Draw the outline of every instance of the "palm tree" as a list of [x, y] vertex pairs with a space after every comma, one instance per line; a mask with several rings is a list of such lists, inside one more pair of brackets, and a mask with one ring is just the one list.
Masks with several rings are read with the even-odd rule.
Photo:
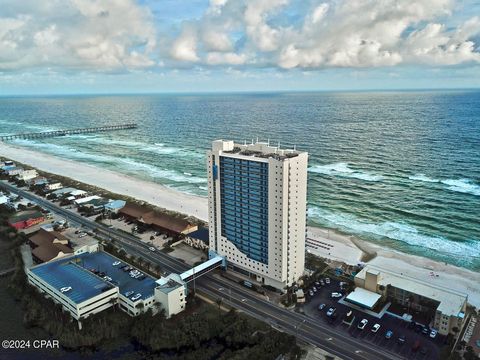
[[222, 298], [218, 298], [217, 297], [216, 302], [218, 306], [219, 310], [220, 311], [222, 303], [223, 303], [223, 299]]

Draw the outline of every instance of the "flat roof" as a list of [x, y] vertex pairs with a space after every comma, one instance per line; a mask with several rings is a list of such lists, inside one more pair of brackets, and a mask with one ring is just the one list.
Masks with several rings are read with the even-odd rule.
[[[87, 253], [77, 256], [81, 258], [79, 265], [88, 270], [94, 269], [100, 272], [104, 272], [107, 276], [111, 277], [114, 285], [118, 286], [120, 293], [124, 295], [126, 292], [133, 291], [142, 295], [140, 299], [145, 299], [154, 295], [154, 288], [157, 286], [154, 278], [144, 273], [146, 277], [142, 281], [131, 277], [128, 272], [124, 272], [121, 267], [128, 264], [105, 252], [96, 252], [94, 253]], [[121, 261], [121, 265], [113, 266], [112, 264], [117, 261]]]
[[178, 274], [174, 273], [170, 274], [166, 277], [161, 278], [156, 281], [157, 287], [158, 290], [166, 294], [182, 286], [184, 286], [184, 282]]
[[359, 287], [357, 287], [344, 299], [350, 302], [371, 310], [377, 303], [381, 296], [381, 295], [367, 290]]
[[205, 228], [201, 227], [197, 230], [188, 234], [189, 237], [193, 238], [198, 239], [208, 244], [209, 240], [209, 232], [208, 228]]
[[39, 265], [30, 269], [31, 272], [41, 278], [42, 280], [58, 290], [63, 287], [72, 287], [72, 291], [62, 294], [73, 301], [78, 304], [102, 293], [104, 288], [113, 288], [113, 286], [107, 283], [97, 276], [77, 265], [81, 260], [79, 256], [74, 257], [69, 257]]
[[440, 303], [437, 310], [443, 312], [441, 314], [457, 316], [463, 311], [463, 307], [468, 298], [468, 295], [460, 292], [445, 288], [422, 281], [422, 280], [391, 272], [391, 271], [372, 265], [367, 265], [355, 276], [361, 279], [365, 279], [365, 275], [367, 271], [378, 271], [378, 285], [386, 286], [390, 285], [424, 297], [438, 301]]

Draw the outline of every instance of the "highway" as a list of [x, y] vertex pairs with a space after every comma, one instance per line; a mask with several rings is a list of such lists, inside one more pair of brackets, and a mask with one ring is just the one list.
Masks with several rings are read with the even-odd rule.
[[[224, 303], [244, 312], [260, 320], [268, 323], [273, 327], [279, 330], [294, 335], [299, 339], [325, 350], [342, 359], [371, 360], [387, 360], [403, 359], [396, 354], [385, 349], [372, 347], [372, 345], [352, 337], [345, 332], [337, 330], [329, 325], [299, 313], [287, 310], [258, 297], [254, 292], [226, 279], [215, 277], [212, 273], [208, 273], [195, 280], [196, 292], [214, 300], [222, 298]], [[142, 257], [170, 272], [181, 273], [190, 268], [185, 263], [160, 251], [154, 253], [148, 249], [149, 246], [135, 237], [90, 220], [72, 211], [64, 209], [36, 195], [13, 186], [4, 181], [0, 181], [0, 187], [35, 202], [42, 207], [58, 214], [73, 222], [95, 231], [101, 237], [107, 239], [113, 239], [129, 253]]]

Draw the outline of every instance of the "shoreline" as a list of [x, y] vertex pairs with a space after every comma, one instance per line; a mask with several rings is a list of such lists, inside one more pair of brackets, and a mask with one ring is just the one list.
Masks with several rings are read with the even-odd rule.
[[[319, 256], [341, 261], [354, 265], [360, 262], [367, 263], [423, 280], [432, 281], [438, 285], [469, 294], [469, 302], [476, 307], [480, 307], [480, 287], [474, 287], [474, 284], [480, 284], [480, 273], [470, 270], [416, 255], [412, 255], [378, 245], [359, 238], [354, 235], [343, 234], [336, 230], [309, 226], [307, 230], [307, 237], [312, 241], [322, 244], [319, 249], [310, 251]], [[126, 175], [80, 162], [59, 158], [52, 155], [38, 152], [0, 142], [0, 155], [25, 164], [42, 171], [62, 176], [121, 195], [128, 196], [162, 208], [198, 218], [203, 221], [208, 222], [208, 207], [207, 198], [183, 193], [160, 184], [139, 179]], [[430, 271], [439, 272], [440, 276], [433, 281], [429, 275]]]

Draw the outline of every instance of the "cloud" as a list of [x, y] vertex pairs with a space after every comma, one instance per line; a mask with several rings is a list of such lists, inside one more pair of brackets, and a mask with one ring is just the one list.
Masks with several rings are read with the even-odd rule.
[[185, 27], [181, 35], [175, 40], [172, 46], [170, 54], [174, 60], [184, 61], [189, 62], [195, 62], [199, 61], [199, 57], [197, 55], [197, 37], [195, 29], [189, 27]]
[[151, 57], [156, 47], [156, 31], [150, 11], [129, 0], [110, 0], [96, 1], [86, 0], [27, 2], [23, 5], [9, 0], [2, 2], [2, 9], [16, 9], [0, 19], [0, 70], [4, 71], [29, 68], [48, 67], [58, 67], [70, 69], [89, 69], [110, 71], [131, 67], [147, 67], [155, 64]]
[[[206, 0], [201, 14], [186, 20], [183, 15], [180, 22], [172, 18], [170, 23], [165, 23], [165, 17], [153, 15], [162, 12], [162, 2], [136, 2], [132, 0], [55, 0], [33, 1], [3, 0], [0, 18], [0, 71], [31, 70], [44, 68], [77, 71], [115, 72], [139, 69], [202, 67], [209, 68], [216, 66], [222, 68], [237, 67], [242, 69], [269, 68], [277, 70], [299, 69], [304, 70], [334, 68], [370, 68], [409, 65], [444, 66], [480, 63], [479, 43], [480, 20], [478, 16], [465, 20], [463, 15], [457, 20], [455, 13], [462, 6], [452, 0], [355, 0], [312, 0], [307, 2], [300, 0]], [[189, 5], [178, 3], [178, 12], [183, 14], [181, 7]]]
[[[480, 32], [480, 19], [475, 17], [453, 28], [439, 21], [446, 21], [452, 16], [455, 5], [452, 0], [398, 0], [316, 1], [309, 6], [304, 4], [300, 5], [287, 0], [213, 0], [202, 18], [195, 23], [196, 28], [205, 35], [197, 39], [196, 62], [211, 64], [249, 65], [266, 67], [316, 69], [342, 67], [359, 68], [396, 66], [402, 64], [451, 65], [480, 62], [478, 47], [473, 40]], [[290, 21], [289, 14], [294, 6], [303, 12], [299, 22]], [[227, 58], [244, 60], [240, 61], [221, 61]], [[236, 38], [232, 37], [232, 33], [238, 34]], [[220, 56], [222, 52], [229, 55]]]

